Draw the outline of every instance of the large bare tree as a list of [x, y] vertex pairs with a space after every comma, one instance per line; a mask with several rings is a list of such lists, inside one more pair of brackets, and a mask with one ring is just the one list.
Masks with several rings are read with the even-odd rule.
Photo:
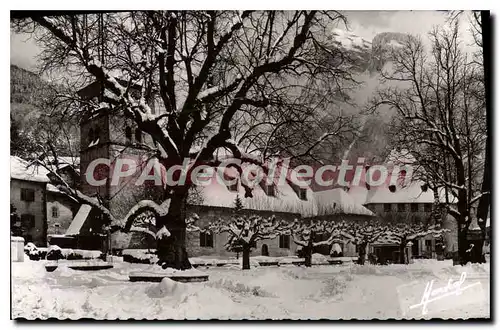
[[[339, 114], [331, 112], [329, 105], [339, 101], [353, 82], [348, 72], [348, 60], [340, 50], [327, 43], [326, 37], [334, 25], [345, 23], [345, 18], [337, 12], [299, 11], [220, 11], [149, 11], [72, 16], [35, 16], [13, 23], [17, 31], [33, 32], [42, 50], [40, 58], [43, 69], [62, 71], [85, 83], [96, 79], [103, 88], [101, 100], [78, 110], [92, 113], [98, 109], [118, 112], [135, 122], [140, 130], [152, 136], [157, 143], [157, 156], [173, 164], [181, 164], [184, 157], [192, 157], [196, 164], [203, 162], [216, 165], [215, 152], [222, 147], [230, 150], [235, 158], [247, 161], [264, 163], [269, 157], [283, 155], [298, 158], [310, 155], [320, 143], [345, 134], [350, 121]], [[171, 235], [169, 241], [160, 239], [158, 245], [159, 258], [165, 267], [184, 268], [189, 264], [185, 247], [185, 208], [189, 186], [170, 187], [167, 196], [171, 200], [167, 215], [157, 217], [156, 225], [158, 229], [166, 227]], [[72, 194], [87, 204], [94, 202], [76, 190], [71, 190]], [[109, 218], [114, 217], [103, 205], [94, 205]], [[247, 151], [254, 151], [261, 158], [247, 157]], [[246, 197], [252, 197], [251, 187], [246, 187]]]
[[465, 52], [459, 35], [458, 22], [454, 21], [448, 26], [437, 28], [430, 33], [431, 50], [426, 49], [421, 39], [411, 37], [400, 47], [394, 49], [390, 68], [382, 73], [385, 82], [397, 82], [397, 87], [387, 87], [380, 90], [371, 105], [375, 108], [385, 104], [397, 110], [396, 129], [396, 143], [405, 148], [415, 157], [418, 167], [414, 172], [416, 177], [425, 181], [435, 191], [436, 199], [441, 192], [446, 201], [446, 211], [457, 220], [460, 260], [465, 261], [466, 257], [468, 229], [475, 214], [474, 209], [480, 198], [490, 192], [481, 190], [480, 184], [484, 163], [486, 132], [486, 116], [483, 99], [479, 96], [484, 88], [482, 81], [482, 68]]

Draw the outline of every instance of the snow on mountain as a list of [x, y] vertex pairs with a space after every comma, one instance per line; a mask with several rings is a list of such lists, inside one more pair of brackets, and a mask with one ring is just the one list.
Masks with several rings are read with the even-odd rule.
[[385, 32], [375, 35], [371, 41], [359, 36], [352, 32], [337, 28], [334, 28], [331, 32], [332, 34], [330, 38], [335, 46], [343, 50], [349, 61], [353, 64], [353, 68], [360, 73], [367, 71], [373, 74], [380, 71], [389, 60], [390, 53], [395, 48], [402, 47], [408, 38], [412, 38], [408, 34], [396, 32]]
[[368, 51], [371, 49], [371, 42], [368, 41], [357, 35], [342, 29], [335, 28], [332, 31], [333, 40], [336, 44], [348, 49], [356, 49]]

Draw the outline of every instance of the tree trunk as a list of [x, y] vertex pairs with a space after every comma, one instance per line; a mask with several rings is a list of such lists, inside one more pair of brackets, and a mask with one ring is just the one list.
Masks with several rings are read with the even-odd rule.
[[305, 257], [305, 266], [307, 267], [311, 267], [312, 265], [312, 247], [308, 246], [306, 247], [304, 247]]
[[309, 240], [308, 244], [309, 245], [304, 247], [305, 257], [305, 266], [307, 267], [311, 267], [312, 265], [312, 257], [313, 249], [314, 233], [311, 233], [311, 236]]
[[171, 235], [168, 237], [164, 237], [157, 240], [157, 246], [158, 264], [164, 268], [187, 269], [191, 268], [186, 248], [186, 233], [185, 212], [187, 197], [187, 189], [184, 189], [175, 191], [171, 198], [168, 214], [157, 219], [156, 224], [157, 230], [159, 230], [164, 226], [167, 228]]
[[468, 243], [467, 237], [468, 227], [462, 228], [461, 229], [462, 225], [459, 225], [458, 234], [458, 261], [461, 265], [465, 265], [468, 261], [467, 249], [469, 248]]
[[358, 264], [363, 265], [364, 265], [366, 256], [366, 249], [367, 243], [361, 243], [358, 248], [359, 248], [359, 251]]
[[250, 245], [248, 244], [243, 244], [242, 259], [242, 269], [245, 270], [250, 269]]
[[406, 264], [405, 249], [407, 242], [407, 240], [406, 239], [402, 239], [399, 249], [399, 263], [402, 264]]
[[[491, 192], [492, 185], [491, 168], [491, 139], [490, 132], [492, 106], [492, 100], [490, 96], [490, 92], [492, 87], [491, 74], [491, 32], [490, 11], [481, 11], [481, 29], [483, 49], [483, 58], [485, 85], [486, 113], [486, 122], [487, 126], [485, 152], [485, 159], [481, 191], [482, 193]], [[477, 214], [478, 224], [481, 229], [481, 233], [482, 235], [480, 245], [477, 247], [480, 260], [476, 262], [483, 262], [483, 257], [482, 250], [486, 233], [486, 224], [491, 202], [491, 194], [489, 193], [481, 196], [477, 210]]]

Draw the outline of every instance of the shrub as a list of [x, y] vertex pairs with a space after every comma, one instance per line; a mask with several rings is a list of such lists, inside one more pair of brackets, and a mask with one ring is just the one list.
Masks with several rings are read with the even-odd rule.
[[65, 259], [60, 249], [54, 249], [49, 251], [48, 251], [46, 255], [46, 260], [58, 260]]

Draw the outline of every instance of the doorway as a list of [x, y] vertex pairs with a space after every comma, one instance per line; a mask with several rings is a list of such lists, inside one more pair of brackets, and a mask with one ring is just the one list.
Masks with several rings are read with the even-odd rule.
[[263, 244], [261, 248], [261, 255], [264, 256], [269, 256], [269, 253], [267, 244]]

